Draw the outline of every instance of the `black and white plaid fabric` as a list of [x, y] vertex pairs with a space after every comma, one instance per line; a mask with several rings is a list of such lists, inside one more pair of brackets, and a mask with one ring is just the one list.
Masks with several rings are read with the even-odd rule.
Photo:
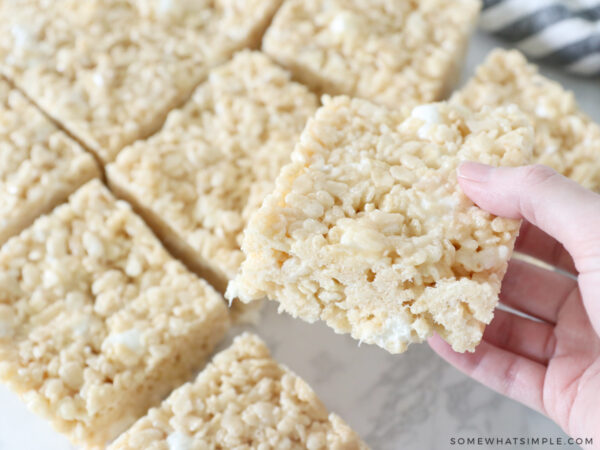
[[484, 7], [481, 19], [481, 27], [507, 41], [521, 50], [531, 58], [543, 63], [559, 65], [576, 74], [600, 78], [600, 0], [484, 0]]

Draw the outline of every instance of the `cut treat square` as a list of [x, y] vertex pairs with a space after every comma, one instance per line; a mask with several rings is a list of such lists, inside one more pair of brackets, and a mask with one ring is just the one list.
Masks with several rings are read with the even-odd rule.
[[318, 99], [303, 86], [290, 80], [290, 75], [259, 52], [244, 51], [236, 55], [232, 61], [212, 71], [208, 80], [197, 89], [192, 98], [182, 109], [171, 112], [162, 130], [150, 139], [138, 142], [123, 150], [115, 162], [107, 167], [109, 182], [112, 188], [133, 203], [154, 227], [159, 235], [191, 266], [196, 268], [216, 286], [224, 291], [228, 280], [234, 277], [244, 256], [240, 249], [241, 233], [249, 217], [260, 205], [264, 198], [274, 188], [274, 181], [283, 165], [289, 162], [291, 153], [308, 119], [317, 109]]
[[116, 201], [100, 181], [94, 180], [85, 185], [49, 215], [40, 217], [32, 226], [7, 242], [0, 251], [0, 380], [18, 393], [33, 411], [51, 420], [55, 428], [78, 444], [102, 446], [115, 437], [165, 397], [173, 388], [190, 379], [227, 330], [229, 319], [223, 299], [209, 285], [189, 272], [163, 249], [156, 238], [125, 202]]
[[367, 448], [354, 431], [335, 414], [329, 413], [313, 391], [304, 381], [272, 359], [266, 346], [257, 336], [245, 334], [236, 338], [230, 348], [217, 355], [192, 384], [188, 383], [174, 391], [160, 407], [151, 410], [111, 446], [110, 450], [140, 449], [153, 450], [215, 448], [300, 449], [363, 449]]
[[283, 168], [273, 193], [268, 196], [245, 230], [242, 247], [246, 256], [239, 275], [229, 284], [226, 297], [250, 301], [265, 297], [278, 301], [282, 310], [308, 321], [324, 320], [338, 333], [348, 333], [363, 342], [378, 345], [393, 353], [404, 351], [409, 343], [422, 341], [436, 331], [458, 351], [473, 350], [480, 340], [484, 326], [492, 319], [500, 287], [519, 227], [519, 221], [494, 217], [475, 206], [459, 189], [455, 171], [461, 160], [471, 160], [494, 165], [520, 165], [528, 160], [533, 142], [531, 125], [516, 107], [484, 111], [474, 114], [463, 108], [440, 103], [418, 106], [406, 120], [398, 110], [388, 110], [363, 100], [341, 97], [325, 100], [325, 104], [309, 122], [292, 156], [292, 163]]
[[589, 189], [600, 191], [600, 126], [578, 108], [575, 98], [572, 92], [566, 90], [558, 83], [539, 74], [536, 66], [528, 63], [525, 57], [516, 50], [507, 51], [498, 49], [492, 52], [485, 62], [477, 69], [476, 74], [467, 85], [452, 97], [452, 101], [476, 110], [486, 106], [490, 107], [512, 104], [516, 104], [528, 117], [534, 126], [535, 138], [533, 161], [551, 167]]
[[99, 174], [98, 168], [92, 156], [84, 151], [79, 145], [56, 127], [19, 92], [11, 87], [4, 81], [0, 80], [0, 246], [10, 237], [17, 234], [32, 223], [34, 219], [66, 200], [68, 196], [80, 186]]
[[469, 38], [480, 9], [479, 0], [463, 0], [457, 1], [439, 0], [403, 1], [378, 0], [366, 2], [358, 0], [287, 0], [278, 12], [263, 41], [263, 50], [281, 64], [290, 69], [296, 78], [319, 93], [348, 95], [360, 97], [396, 108], [411, 106], [444, 98], [458, 81]]
[[51, 2], [44, 0], [35, 0], [24, 2], [0, 2], [0, 70], [48, 113], [106, 162], [113, 160], [121, 148], [156, 131], [163, 122], [169, 110], [180, 104], [206, 75], [206, 69], [228, 59], [235, 50], [248, 46], [258, 47], [264, 30], [282, 0], [256, 0], [241, 2], [235, 0], [199, 1], [177, 0], [154, 1], [146, 0], [58, 0]]

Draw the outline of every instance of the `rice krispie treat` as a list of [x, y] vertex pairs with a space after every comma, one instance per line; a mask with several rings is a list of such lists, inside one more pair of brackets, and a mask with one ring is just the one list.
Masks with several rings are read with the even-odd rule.
[[113, 160], [121, 148], [156, 131], [163, 122], [169, 110], [188, 98], [194, 87], [206, 76], [206, 68], [227, 60], [238, 48], [259, 45], [263, 32], [282, 0], [196, 0], [32, 0], [0, 2], [0, 70], [38, 104], [106, 162]]
[[354, 449], [368, 448], [343, 420], [333, 413], [329, 414], [314, 392], [304, 381], [272, 359], [266, 346], [258, 337], [245, 333], [235, 339], [231, 347], [217, 355], [192, 384], [188, 383], [174, 391], [160, 407], [150, 410], [147, 416], [141, 419], [112, 445], [109, 450], [138, 449], [142, 450], [225, 449]]
[[307, 321], [324, 320], [338, 333], [348, 333], [363, 342], [378, 345], [393, 353], [403, 352], [409, 343], [422, 341], [436, 331], [458, 351], [473, 350], [480, 340], [484, 326], [492, 319], [500, 287], [519, 227], [519, 221], [494, 217], [475, 206], [459, 189], [455, 172], [461, 160], [472, 160], [494, 165], [520, 165], [528, 159], [533, 140], [531, 125], [516, 107], [471, 113], [465, 109], [441, 103], [418, 106], [407, 119], [397, 110], [391, 111], [363, 100], [340, 97], [325, 100], [325, 104], [309, 122], [292, 156], [292, 163], [283, 168], [273, 193], [268, 196], [245, 230], [242, 247], [246, 257], [239, 275], [228, 285], [227, 298], [237, 297], [246, 302], [265, 297], [278, 301], [282, 310]]
[[171, 390], [191, 377], [228, 328], [228, 315], [222, 298], [207, 284], [186, 270], [183, 265], [169, 256], [140, 218], [134, 215], [126, 203], [116, 201], [99, 181], [93, 180], [72, 195], [68, 203], [57, 207], [51, 214], [37, 219], [32, 226], [7, 242], [0, 251], [0, 380], [16, 391], [33, 411], [51, 420], [57, 430], [66, 434], [74, 443], [99, 446], [114, 438], [154, 405], [158, 404]]
[[232, 61], [212, 71], [208, 80], [197, 89], [192, 98], [182, 109], [171, 112], [162, 130], [150, 139], [137, 142], [125, 149], [107, 170], [109, 182], [113, 189], [132, 202], [154, 227], [159, 235], [191, 266], [196, 268], [216, 286], [224, 291], [228, 280], [235, 275], [243, 258], [240, 248], [241, 233], [252, 213], [257, 210], [265, 196], [273, 189], [274, 181], [282, 166], [286, 164], [307, 120], [317, 109], [318, 99], [303, 86], [290, 80], [290, 75], [259, 52], [244, 51], [236, 55]]
[[23, 96], [4, 81], [0, 80], [0, 246], [10, 237], [18, 233], [32, 223], [35, 218], [66, 200], [69, 194], [94, 177], [99, 175], [99, 170], [92, 156], [88, 154], [74, 141], [56, 127]]
[[379, 0], [368, 1], [354, 0], [287, 0], [278, 12], [263, 41], [263, 50], [280, 63], [291, 70], [296, 78], [320, 93], [343, 94], [360, 97], [396, 108], [443, 99], [458, 80], [469, 37], [480, 8], [480, 0], [427, 0], [413, 1]]
[[573, 93], [564, 89], [561, 85], [539, 74], [536, 66], [528, 63], [525, 57], [516, 50], [507, 51], [498, 49], [492, 52], [487, 59], [477, 70], [476, 74], [465, 87], [452, 97], [452, 101], [476, 110], [486, 106], [492, 107], [510, 104], [516, 104], [528, 117], [534, 126], [535, 138], [533, 161], [551, 167], [589, 189], [600, 191], [600, 126], [578, 108]]

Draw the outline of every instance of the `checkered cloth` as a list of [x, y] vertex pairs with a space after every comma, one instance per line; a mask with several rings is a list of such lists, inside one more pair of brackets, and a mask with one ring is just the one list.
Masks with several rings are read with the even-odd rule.
[[481, 21], [481, 28], [500, 37], [520, 49], [531, 58], [543, 63], [559, 65], [576, 74], [593, 77], [600, 77], [600, 0], [483, 0], [484, 5]]

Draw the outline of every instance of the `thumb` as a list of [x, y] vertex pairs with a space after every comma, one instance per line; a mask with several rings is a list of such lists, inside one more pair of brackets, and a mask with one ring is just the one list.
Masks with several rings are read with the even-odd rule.
[[572, 256], [580, 273], [586, 271], [597, 271], [600, 267], [600, 196], [582, 187], [575, 182], [557, 173], [548, 167], [537, 165], [512, 168], [506, 167], [496, 168], [478, 163], [468, 162], [462, 164], [458, 170], [458, 182], [466, 195], [481, 208], [495, 215], [504, 217], [525, 219], [559, 241]]

